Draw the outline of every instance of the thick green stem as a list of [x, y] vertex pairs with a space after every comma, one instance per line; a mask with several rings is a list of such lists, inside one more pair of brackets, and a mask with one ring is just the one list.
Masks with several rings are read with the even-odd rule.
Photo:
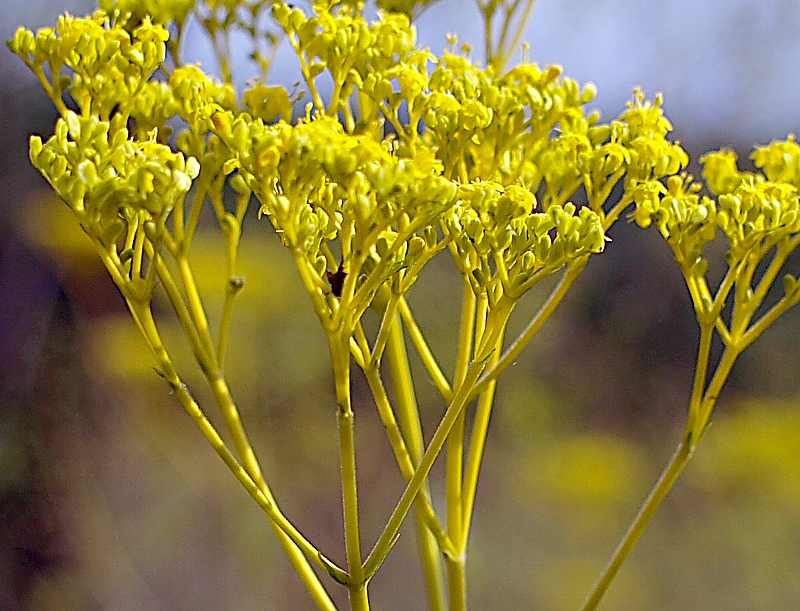
[[421, 563], [427, 598], [430, 611], [444, 611], [446, 607], [444, 584], [444, 577], [440, 560], [440, 554], [436, 539], [427, 527], [426, 522], [419, 507], [415, 507], [414, 521], [417, 538], [418, 555]]
[[[466, 430], [466, 410], [462, 410], [455, 422], [447, 441], [446, 460], [446, 495], [448, 536], [455, 542], [459, 542], [464, 538], [462, 509], [464, 457], [464, 442]], [[463, 296], [457, 357], [453, 386], [458, 390], [465, 380], [473, 352], [473, 346], [476, 342], [476, 322], [477, 300], [469, 282], [465, 279], [463, 285]], [[463, 548], [457, 554], [446, 558], [445, 564], [447, 571], [449, 611], [459, 611], [466, 608], [466, 564]]]
[[346, 553], [351, 583], [350, 587], [351, 603], [353, 609], [368, 609], [366, 594], [366, 583], [362, 568], [356, 468], [356, 457], [354, 433], [354, 413], [352, 409], [350, 385], [350, 366], [349, 337], [339, 331], [329, 334], [329, 345], [333, 368], [337, 406], [337, 416], [339, 435]]
[[351, 611], [369, 611], [370, 607], [367, 592], [367, 584], [363, 584], [359, 586], [353, 586], [349, 588], [349, 598]]
[[449, 603], [448, 607], [449, 611], [466, 611], [467, 607], [466, 559], [464, 555], [446, 558], [446, 566], [447, 570]]

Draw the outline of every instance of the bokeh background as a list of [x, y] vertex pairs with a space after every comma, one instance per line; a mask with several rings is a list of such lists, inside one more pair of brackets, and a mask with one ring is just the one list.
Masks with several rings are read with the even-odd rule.
[[[0, 409], [0, 610], [303, 610], [312, 608], [260, 512], [233, 480], [158, 379], [112, 284], [40, 177], [27, 164], [27, 136], [51, 133], [56, 114], [22, 64], [4, 48], [0, 53]], [[470, 555], [470, 600], [472, 609], [575, 610], [680, 437], [691, 381], [697, 334], [688, 297], [666, 245], [654, 232], [643, 232], [621, 221], [606, 252], [593, 260], [567, 301], [501, 382], [480, 485]], [[800, 607], [800, 411], [797, 313], [790, 313], [743, 355], [721, 399], [717, 417], [695, 457], [615, 582], [603, 607], [616, 610], [790, 610]], [[784, 137], [800, 126], [800, 4], [793, 0], [538, 0], [527, 36], [534, 61], [563, 64], [567, 75], [600, 88], [596, 104], [606, 119], [619, 115], [636, 85], [652, 95], [661, 90], [677, 137], [692, 154], [728, 145], [746, 160], [753, 145]], [[266, 225], [253, 217], [245, 232], [240, 272], [249, 280], [239, 300], [229, 370], [233, 390], [281, 504], [299, 528], [336, 560], [343, 560], [335, 418], [324, 341], [288, 260]], [[403, 487], [367, 394], [357, 396], [361, 490], [366, 542], [373, 541]], [[410, 299], [442, 363], [453, 355], [458, 282], [447, 263], [430, 268]], [[407, 530], [372, 586], [373, 606], [379, 611], [423, 609], [412, 532]], [[470, 0], [441, 0], [419, 20], [420, 41], [438, 52], [451, 31], [463, 41], [480, 41], [477, 15]], [[91, 12], [93, 4], [79, 0], [6, 0], [0, 7], [0, 37], [8, 39], [18, 23], [33, 28], [52, 25], [60, 12]], [[213, 314], [225, 281], [213, 233], [201, 240], [195, 260]], [[426, 430], [430, 433], [443, 407], [422, 383]], [[273, 78], [290, 85], [296, 78], [292, 63], [280, 59]], [[199, 372], [189, 369], [188, 384], [204, 398]], [[208, 52], [201, 41], [190, 53], [208, 65]], [[537, 307], [534, 295], [521, 312]]]

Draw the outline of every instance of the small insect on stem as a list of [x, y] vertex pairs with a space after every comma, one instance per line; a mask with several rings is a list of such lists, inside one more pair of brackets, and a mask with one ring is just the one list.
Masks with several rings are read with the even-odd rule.
[[338, 298], [341, 297], [343, 286], [347, 273], [343, 268], [343, 262], [341, 262], [337, 271], [336, 272], [326, 271], [326, 277], [331, 287], [331, 291], [334, 296]]
[[244, 287], [245, 282], [245, 278], [239, 276], [235, 276], [229, 279], [227, 290], [232, 294], [235, 295]]

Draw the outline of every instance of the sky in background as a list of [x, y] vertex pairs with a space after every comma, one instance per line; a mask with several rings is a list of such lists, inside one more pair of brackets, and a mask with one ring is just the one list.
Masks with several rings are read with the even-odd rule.
[[[525, 38], [531, 45], [531, 58], [541, 64], [557, 63], [564, 66], [565, 74], [581, 82], [593, 81], [600, 89], [596, 103], [607, 119], [619, 114], [635, 86], [641, 86], [649, 97], [663, 91], [668, 115], [675, 125], [677, 136], [686, 142], [704, 141], [712, 146], [765, 143], [800, 129], [800, 0], [538, 0]], [[480, 22], [473, 0], [442, 0], [427, 11], [418, 23], [421, 43], [438, 52], [444, 47], [447, 33], [457, 32], [461, 41], [474, 41], [477, 49], [481, 43]], [[65, 9], [79, 14], [91, 9], [93, 3], [80, 0], [5, 0], [0, 8], [0, 36], [10, 38], [16, 23], [33, 28], [53, 24], [57, 15]], [[274, 70], [273, 77], [286, 83], [296, 80], [293, 63], [288, 62]], [[201, 60], [205, 55], [201, 49], [194, 52]]]

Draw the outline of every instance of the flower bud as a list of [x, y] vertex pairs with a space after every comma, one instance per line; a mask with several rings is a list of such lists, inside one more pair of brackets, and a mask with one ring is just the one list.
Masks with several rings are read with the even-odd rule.
[[420, 254], [424, 251], [426, 244], [425, 239], [420, 236], [414, 236], [409, 240], [408, 245], [407, 256], [413, 258]]

